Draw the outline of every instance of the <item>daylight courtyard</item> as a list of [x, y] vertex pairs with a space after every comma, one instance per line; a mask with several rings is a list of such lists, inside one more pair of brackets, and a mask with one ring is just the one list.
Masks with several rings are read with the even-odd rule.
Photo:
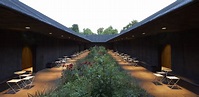
[[[26, 4], [22, 2], [24, 0], [0, 0], [0, 87], [0, 97], [36, 97], [40, 96], [59, 97], [104, 97], [165, 97], [199, 97], [199, 76], [198, 68], [199, 40], [198, 36], [199, 26], [199, 15], [198, 11], [199, 7], [199, 2], [196, 0], [176, 0], [165, 6], [142, 20], [130, 19], [125, 25], [120, 22], [123, 26], [119, 28], [112, 24], [95, 28], [95, 33], [91, 26], [82, 28], [82, 23], [74, 23], [67, 27], [59, 21], [53, 19], [43, 13], [38, 11]], [[102, 22], [110, 23], [112, 17], [123, 13], [111, 14], [109, 20], [101, 20], [96, 17], [91, 17]], [[119, 4], [127, 4], [124, 9], [129, 6], [129, 10], [133, 6], [132, 2], [122, 2]], [[120, 8], [111, 3], [114, 8], [108, 9], [111, 13], [115, 7]], [[71, 15], [75, 17], [78, 16], [84, 17], [83, 12], [82, 15]], [[127, 18], [123, 17], [123, 19], [116, 18], [121, 21]], [[92, 25], [97, 25], [97, 20], [96, 23], [90, 23]], [[128, 11], [128, 13], [134, 13], [135, 11]], [[110, 4], [107, 2], [105, 8]], [[102, 14], [99, 16], [110, 16]], [[84, 19], [89, 23], [89, 19]], [[85, 2], [81, 4], [86, 4], [86, 0]], [[100, 4], [104, 2], [97, 2]], [[126, 14], [128, 17], [130, 14]]]

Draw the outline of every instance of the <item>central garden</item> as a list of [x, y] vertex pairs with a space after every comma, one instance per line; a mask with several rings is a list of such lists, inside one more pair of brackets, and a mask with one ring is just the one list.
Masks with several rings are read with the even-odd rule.
[[57, 88], [52, 90], [51, 92], [45, 93], [36, 93], [40, 95], [34, 95], [34, 96], [55, 97], [144, 97], [149, 96], [146, 92], [146, 91], [141, 88], [140, 87], [136, 79], [131, 77], [126, 71], [124, 71], [112, 57], [104, 47], [100, 46], [96, 46], [91, 48], [90, 49], [89, 55], [84, 58], [77, 61], [71, 68], [64, 71], [63, 72], [62, 77]]

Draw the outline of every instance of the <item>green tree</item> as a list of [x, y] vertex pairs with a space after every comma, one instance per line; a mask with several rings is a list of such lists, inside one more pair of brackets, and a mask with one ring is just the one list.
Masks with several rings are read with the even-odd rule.
[[136, 20], [131, 21], [128, 25], [127, 25], [124, 27], [123, 28], [121, 31], [123, 31], [133, 26], [137, 23], [139, 22]]
[[98, 35], [102, 35], [104, 31], [103, 32], [104, 28], [102, 27], [98, 29], [97, 32]]
[[88, 28], [84, 29], [86, 28], [83, 29], [83, 34], [88, 35], [90, 35], [95, 34]]
[[79, 33], [79, 29], [78, 24], [73, 24], [71, 28], [72, 30]]
[[118, 30], [117, 29], [113, 29], [113, 28], [114, 27], [110, 26], [104, 30], [103, 33], [104, 34], [118, 34]]

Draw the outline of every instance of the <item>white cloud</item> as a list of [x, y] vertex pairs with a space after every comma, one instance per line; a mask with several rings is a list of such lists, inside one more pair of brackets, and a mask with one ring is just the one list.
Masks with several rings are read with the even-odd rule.
[[136, 20], [140, 21], [156, 12], [170, 4], [176, 0], [20, 0], [20, 1], [37, 10], [51, 18], [66, 26], [67, 27], [71, 27], [73, 23], [74, 24], [78, 24], [81, 32], [83, 28], [89, 28], [94, 32], [96, 33], [97, 29], [101, 27], [107, 28], [107, 27], [111, 25], [119, 31], [131, 21]]

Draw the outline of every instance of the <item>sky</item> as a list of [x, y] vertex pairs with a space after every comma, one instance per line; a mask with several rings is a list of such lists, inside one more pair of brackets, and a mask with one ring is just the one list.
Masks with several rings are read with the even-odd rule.
[[133, 20], [141, 21], [151, 15], [172, 3], [176, 1], [177, 0], [18, 0], [38, 11], [49, 17], [54, 20], [66, 26], [66, 27], [70, 27], [74, 24], [78, 24], [79, 28], [79, 29], [82, 33], [83, 29], [84, 28], [88, 28], [92, 30], [92, 32], [96, 33], [98, 28], [107, 28], [111, 26], [119, 31], [125, 26]]

